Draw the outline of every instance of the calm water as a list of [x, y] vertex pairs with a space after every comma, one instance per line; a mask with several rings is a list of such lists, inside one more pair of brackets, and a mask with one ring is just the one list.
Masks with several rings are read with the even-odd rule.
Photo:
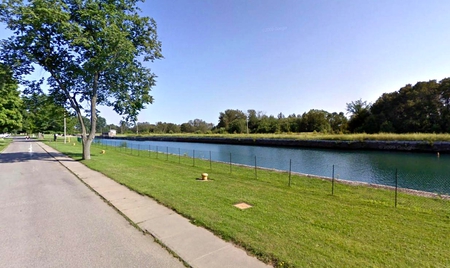
[[255, 166], [255, 157], [257, 166], [282, 170], [289, 170], [289, 163], [292, 162], [292, 171], [309, 174], [330, 177], [334, 168], [335, 178], [394, 186], [395, 182], [395, 171], [398, 170], [398, 186], [400, 187], [440, 193], [450, 194], [450, 155], [442, 155], [438, 158], [436, 154], [397, 152], [365, 151], [348, 151], [317, 149], [307, 149], [276, 147], [211, 144], [201, 143], [168, 142], [152, 141], [139, 141], [98, 139], [95, 141], [114, 146], [118, 146], [125, 141], [128, 148], [156, 151], [173, 154], [179, 154], [199, 158], [215, 161], [230, 162], [230, 156], [233, 163]]

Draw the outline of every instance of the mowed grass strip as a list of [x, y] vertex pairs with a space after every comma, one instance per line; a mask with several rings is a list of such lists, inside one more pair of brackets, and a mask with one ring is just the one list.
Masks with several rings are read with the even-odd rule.
[[12, 139], [8, 139], [0, 138], [0, 152], [2, 152], [12, 141]]
[[[94, 145], [92, 149], [92, 159], [83, 163], [138, 192], [149, 196], [189, 218], [195, 224], [206, 227], [226, 240], [232, 241], [267, 263], [282, 267], [448, 267], [450, 263], [450, 205], [448, 201], [409, 195], [400, 193], [398, 207], [394, 209], [394, 191], [341, 184], [336, 184], [335, 195], [331, 195], [331, 182], [324, 180], [293, 176], [290, 188], [287, 173], [258, 170], [256, 178], [254, 169], [234, 166], [231, 174], [229, 165], [221, 163], [212, 163], [212, 170], [208, 161], [196, 159], [194, 168], [192, 158], [142, 151], [138, 153], [130, 150]], [[71, 145], [51, 142], [58, 150], [78, 160], [81, 155], [81, 144]], [[250, 203], [253, 207], [245, 210], [236, 209], [233, 205], [240, 202]], [[202, 172], [207, 172], [212, 181], [197, 181]], [[104, 149], [107, 153], [99, 154]]]

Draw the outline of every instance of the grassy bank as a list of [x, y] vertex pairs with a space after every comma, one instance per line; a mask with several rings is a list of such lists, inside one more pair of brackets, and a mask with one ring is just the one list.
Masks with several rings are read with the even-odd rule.
[[[182, 134], [176, 133], [178, 134], [144, 134], [138, 136], [147, 137], [203, 137], [241, 139], [245, 138], [254, 139], [287, 139], [310, 140], [325, 140], [348, 141], [363, 141], [367, 140], [376, 141], [426, 141], [430, 142], [441, 141], [450, 141], [450, 134], [417, 133], [401, 134], [386, 133], [372, 134], [367, 134], [363, 133], [357, 134], [334, 134], [312, 133], [302, 133], [280, 134]], [[137, 136], [133, 134], [129, 134], [127, 135], [117, 135], [120, 136]]]
[[[261, 259], [280, 267], [442, 267], [449, 265], [450, 242], [447, 236], [450, 225], [450, 206], [448, 201], [401, 194], [397, 209], [392, 202], [394, 193], [387, 190], [336, 184], [336, 195], [330, 195], [330, 181], [293, 176], [289, 188], [286, 173], [258, 170], [256, 177], [253, 169], [234, 166], [224, 164], [205, 161], [183, 157], [145, 152], [130, 151], [123, 148], [106, 148], [106, 154], [100, 154], [101, 147], [92, 147], [92, 160], [82, 162], [93, 169], [97, 170], [136, 191], [149, 196], [189, 218], [195, 223], [211, 230], [218, 235], [243, 247]], [[81, 155], [81, 146], [49, 142], [58, 149], [78, 160]], [[241, 211], [232, 205], [243, 201], [254, 206], [249, 209]], [[205, 182], [196, 180], [203, 171], [209, 173], [211, 181]]]
[[0, 138], [0, 152], [1, 152], [10, 144], [12, 140], [10, 139], [8, 139]]

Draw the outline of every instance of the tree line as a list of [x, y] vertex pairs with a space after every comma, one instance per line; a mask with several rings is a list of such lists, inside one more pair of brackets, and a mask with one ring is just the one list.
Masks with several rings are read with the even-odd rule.
[[[250, 109], [245, 112], [237, 109], [228, 109], [220, 113], [217, 124], [209, 123], [200, 119], [196, 119], [180, 124], [161, 122], [153, 124], [146, 122], [134, 122], [121, 121], [118, 125], [112, 124], [107, 124], [106, 119], [97, 114], [96, 133], [107, 132], [112, 129], [116, 130], [118, 134], [183, 133], [212, 134], [217, 133], [285, 133], [308, 132], [335, 133], [377, 133], [381, 132], [398, 133], [450, 133], [450, 78], [446, 78], [440, 81], [432, 80], [425, 82], [419, 82], [414, 85], [408, 84], [394, 92], [383, 94], [372, 104], [362, 100], [358, 100], [347, 103], [346, 112], [329, 112], [324, 110], [312, 109], [302, 114], [278, 115], [267, 115], [263, 112]], [[50, 95], [34, 93], [26, 95], [20, 95], [17, 84], [6, 67], [0, 64], [0, 92], [3, 96], [0, 100], [0, 132], [51, 133], [63, 131], [64, 117], [66, 118], [67, 133], [72, 134], [80, 133], [82, 128], [76, 116], [62, 105]], [[89, 131], [89, 119], [87, 115], [82, 118]]]
[[403, 133], [411, 133], [415, 132], [430, 133], [450, 133], [450, 78], [446, 78], [440, 81], [432, 80], [425, 82], [419, 82], [414, 85], [408, 84], [397, 91], [390, 93], [385, 93], [372, 104], [360, 100], [346, 105], [352, 115], [348, 125], [348, 132], [357, 132], [376, 133], [380, 132]]
[[[219, 114], [217, 126], [199, 119], [197, 119], [179, 125], [160, 122], [154, 125], [147, 123], [139, 123], [137, 127], [142, 129], [142, 133], [284, 133], [307, 132], [336, 133], [414, 133], [418, 132], [425, 133], [450, 133], [450, 78], [446, 78], [440, 81], [432, 80], [425, 82], [418, 82], [414, 85], [408, 84], [393, 93], [385, 93], [372, 104], [360, 99], [346, 104], [346, 115], [342, 112], [329, 112], [324, 110], [312, 109], [302, 114], [293, 114], [286, 116], [282, 113], [275, 116], [251, 109], [245, 112], [237, 109], [229, 109]], [[136, 126], [126, 129], [130, 132], [136, 132]]]

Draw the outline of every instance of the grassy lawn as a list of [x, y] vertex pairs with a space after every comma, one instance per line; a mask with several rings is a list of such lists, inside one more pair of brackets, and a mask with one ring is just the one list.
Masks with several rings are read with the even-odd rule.
[[0, 152], [4, 150], [12, 141], [12, 139], [6, 139], [0, 138]]
[[[183, 134], [179, 133], [173, 134], [144, 134], [138, 136], [149, 137], [194, 137], [198, 138], [200, 137], [223, 138], [240, 139], [244, 138], [257, 139], [287, 139], [310, 140], [325, 140], [348, 141], [363, 141], [367, 140], [386, 141], [426, 141], [430, 142], [441, 141], [450, 141], [450, 134], [419, 133], [398, 134], [390, 133], [367, 134], [363, 133], [355, 134], [332, 134], [314, 133], [310, 132], [308, 133], [300, 133], [278, 134], [204, 134]], [[128, 136], [133, 137], [137, 135], [129, 134], [127, 135], [117, 135], [123, 137]]]
[[[87, 166], [98, 171], [138, 192], [149, 196], [189, 218], [195, 224], [206, 227], [226, 240], [233, 242], [264, 261], [278, 267], [448, 267], [450, 263], [450, 201], [427, 198], [399, 193], [398, 208], [394, 207], [394, 192], [386, 190], [340, 184], [336, 184], [335, 195], [331, 195], [331, 185], [329, 181], [296, 176], [292, 176], [291, 188], [288, 184], [288, 174], [257, 169], [257, 179], [254, 169], [233, 166], [230, 174], [230, 165], [212, 162], [212, 170], [209, 162], [196, 159], [194, 164], [191, 158], [145, 152], [139, 152], [116, 148], [107, 148], [92, 146], [92, 160], [82, 162]], [[52, 146], [76, 159], [81, 158], [81, 145], [48, 142]], [[246, 210], [240, 210], [232, 206], [239, 202], [246, 202], [254, 206]], [[196, 180], [203, 172], [207, 172], [212, 180], [206, 182]], [[106, 154], [99, 154], [102, 149], [106, 149]]]

